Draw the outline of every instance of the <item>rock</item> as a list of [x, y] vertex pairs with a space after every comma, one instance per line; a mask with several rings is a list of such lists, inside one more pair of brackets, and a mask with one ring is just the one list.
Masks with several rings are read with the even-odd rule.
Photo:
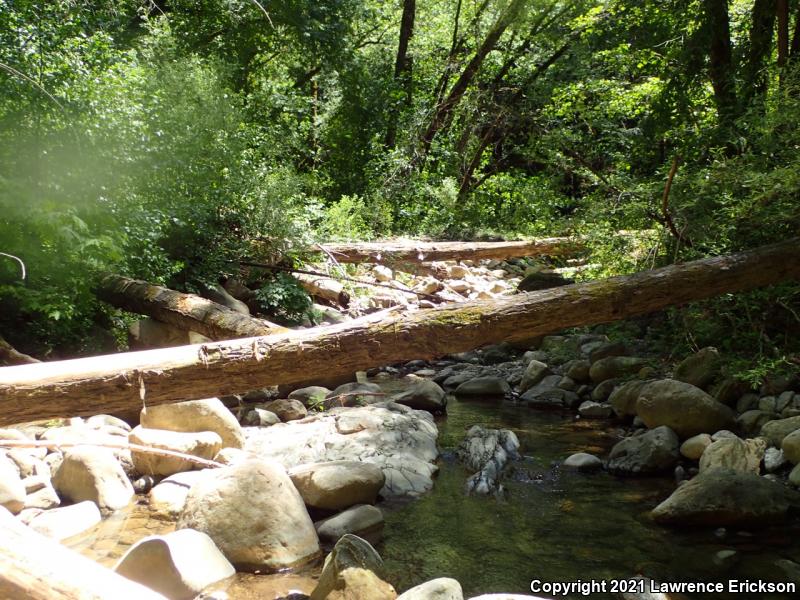
[[274, 425], [281, 422], [281, 419], [273, 412], [260, 408], [255, 408], [247, 414], [246, 419], [247, 424], [262, 427], [266, 427]]
[[723, 430], [716, 431], [711, 437], [712, 441], [714, 442], [718, 441], [722, 439], [732, 439], [730, 438], [740, 439], [736, 434], [729, 430]]
[[745, 434], [754, 434], [761, 431], [764, 425], [772, 420], [771, 416], [758, 410], [748, 410], [737, 417], [736, 422], [738, 429]]
[[740, 557], [738, 552], [730, 549], [721, 550], [716, 553], [713, 558], [713, 563], [717, 566], [723, 569], [728, 570], [734, 567], [739, 561]]
[[798, 503], [798, 496], [780, 484], [754, 474], [738, 472], [725, 469], [708, 469], [683, 485], [651, 512], [656, 522], [669, 525], [695, 525], [717, 527], [759, 525], [781, 522], [785, 520], [790, 508]]
[[22, 432], [16, 429], [6, 428], [0, 428], [0, 440], [10, 440], [29, 441], [33, 439], [26, 435]]
[[800, 585], [800, 564], [791, 560], [785, 559], [781, 559], [774, 562], [775, 565], [782, 570], [786, 578], [791, 582]]
[[104, 414], [97, 415], [94, 415], [88, 418], [85, 423], [87, 427], [98, 429], [103, 429], [108, 427], [112, 427], [124, 430], [125, 431], [130, 432], [132, 428], [127, 422], [115, 416]]
[[487, 376], [470, 379], [459, 385], [455, 391], [455, 395], [461, 398], [480, 398], [491, 399], [501, 398], [511, 393], [511, 389], [508, 383], [503, 379], [492, 376]]
[[235, 569], [222, 554], [208, 535], [191, 529], [183, 529], [162, 535], [153, 535], [140, 540], [131, 547], [114, 567], [114, 571], [127, 578], [150, 588], [172, 600], [190, 600], [196, 597], [203, 589], [212, 584], [235, 574]]
[[780, 448], [785, 437], [791, 433], [800, 429], [800, 416], [770, 421], [764, 424], [760, 431], [760, 436], [766, 438], [772, 446]]
[[[321, 599], [330, 600], [394, 600], [397, 596], [396, 592], [392, 586], [381, 579], [371, 571], [357, 568], [348, 568], [338, 573], [334, 586], [327, 594], [316, 596]], [[315, 598], [313, 591], [310, 598]]]
[[677, 435], [669, 427], [661, 426], [640, 435], [624, 439], [615, 445], [610, 452], [607, 467], [612, 472], [629, 475], [657, 473], [672, 470], [678, 462], [678, 453], [679, 441]]
[[484, 349], [481, 355], [481, 360], [483, 364], [488, 365], [500, 364], [511, 360], [515, 354], [514, 349], [508, 344], [503, 343], [495, 345], [489, 346]]
[[540, 384], [525, 392], [520, 398], [531, 408], [541, 408], [560, 409], [567, 408], [571, 409], [579, 407], [580, 399], [576, 393], [559, 388], [549, 388]]
[[460, 583], [454, 579], [444, 577], [435, 579], [414, 587], [410, 589], [398, 596], [397, 600], [463, 600], [463, 592]]
[[69, 506], [47, 510], [34, 517], [28, 524], [33, 529], [42, 534], [60, 541], [86, 531], [101, 521], [101, 514], [97, 506], [94, 502], [86, 500]]
[[711, 395], [717, 400], [729, 406], [735, 405], [740, 398], [746, 393], [748, 388], [746, 384], [732, 377], [725, 377], [712, 386], [710, 390]]
[[217, 433], [222, 440], [222, 447], [228, 447], [241, 448], [243, 444], [243, 435], [241, 427], [235, 417], [217, 397], [207, 399], [152, 406], [142, 409], [140, 416], [140, 423], [142, 427], [153, 429], [161, 429], [179, 432], [196, 432], [209, 431]]
[[259, 458], [254, 458], [237, 465], [214, 470], [213, 477], [199, 479], [191, 488], [177, 523], [176, 528], [190, 528], [207, 533], [229, 561], [240, 570], [275, 571], [304, 564], [319, 556], [319, 545], [315, 530], [299, 493], [280, 464]]
[[552, 374], [550, 368], [544, 363], [537, 360], [531, 360], [526, 367], [521, 381], [519, 385], [519, 390], [521, 394], [540, 382], [545, 377]]
[[409, 407], [415, 409], [428, 411], [432, 413], [437, 414], [444, 412], [447, 404], [446, 394], [442, 388], [436, 383], [430, 380], [420, 380], [405, 391], [392, 397], [392, 401]]
[[517, 287], [518, 291], [527, 292], [541, 290], [562, 286], [574, 283], [574, 280], [563, 277], [561, 274], [551, 271], [535, 271], [526, 274]]
[[467, 493], [474, 493], [482, 495], [503, 491], [499, 480], [500, 474], [509, 460], [519, 458], [519, 441], [515, 434], [509, 430], [488, 429], [478, 425], [469, 428], [464, 440], [459, 444], [457, 455], [469, 470], [476, 471], [466, 482]]
[[674, 373], [675, 379], [695, 386], [699, 388], [704, 389], [716, 379], [721, 374], [722, 359], [716, 348], [710, 347], [705, 347], [696, 353], [685, 358], [676, 366]]
[[593, 362], [590, 369], [590, 377], [593, 382], [600, 383], [609, 379], [625, 377], [636, 373], [648, 362], [644, 359], [635, 357], [617, 356], [610, 356]]
[[9, 459], [0, 451], [0, 506], [4, 507], [14, 514], [18, 513], [25, 507], [26, 491], [24, 486], [20, 478], [18, 469], [10, 459]]
[[800, 463], [800, 430], [796, 430], [785, 437], [781, 444], [781, 448], [786, 459], [790, 462], [794, 464]]
[[579, 415], [584, 418], [595, 418], [604, 419], [609, 418], [614, 414], [611, 406], [607, 404], [602, 404], [591, 401], [585, 401], [579, 405], [578, 411]]
[[374, 544], [379, 543], [384, 523], [383, 511], [372, 505], [356, 505], [334, 516], [315, 523], [315, 527], [320, 540], [329, 543], [334, 543], [345, 534], [354, 534]]
[[[222, 440], [218, 434], [210, 431], [202, 432], [179, 432], [163, 430], [149, 429], [138, 426], [131, 431], [129, 438], [130, 443], [153, 448], [178, 452], [208, 460], [212, 460], [222, 447]], [[180, 472], [199, 468], [197, 464], [181, 458], [132, 450], [131, 455], [136, 471], [141, 474], [168, 476]]]
[[[344, 600], [392, 600], [397, 597], [392, 587], [381, 580], [384, 570], [382, 559], [370, 544], [365, 540], [354, 535], [346, 534], [337, 543], [332, 551], [326, 558], [317, 586], [310, 596], [310, 600], [333, 600], [334, 598]], [[343, 574], [347, 571], [355, 570], [372, 573], [373, 577], [366, 576], [362, 573], [357, 577], [370, 586], [363, 590], [351, 590], [350, 595], [336, 595], [335, 592], [349, 587], [347, 579]]]
[[790, 473], [788, 477], [789, 482], [796, 487], [800, 487], [800, 464], [794, 466]]
[[669, 427], [683, 439], [702, 433], [708, 433], [734, 426], [734, 415], [730, 408], [718, 402], [702, 390], [690, 384], [673, 380], [660, 380], [649, 383], [642, 388], [636, 404], [636, 411], [648, 427], [653, 428], [665, 425]]
[[565, 375], [575, 381], [582, 383], [587, 383], [591, 381], [590, 374], [590, 369], [591, 363], [585, 359], [577, 359], [568, 362], [563, 367]]
[[415, 496], [430, 490], [433, 485], [432, 477], [438, 468], [433, 463], [439, 454], [436, 444], [438, 430], [430, 413], [411, 409], [389, 401], [364, 407], [337, 408], [310, 416], [306, 420], [280, 424], [267, 429], [246, 428], [248, 437], [246, 450], [252, 454], [274, 459], [290, 468], [304, 464], [338, 460], [361, 461], [377, 465], [383, 470], [387, 481], [380, 493], [383, 497]]
[[680, 448], [681, 455], [690, 460], [699, 460], [708, 446], [712, 445], [712, 440], [710, 434], [703, 433], [692, 437], [683, 442]]
[[391, 281], [394, 277], [393, 271], [389, 268], [383, 265], [375, 265], [372, 269], [372, 273], [375, 278], [377, 282], [387, 282]]
[[213, 477], [213, 472], [209, 470], [192, 471], [177, 473], [164, 479], [152, 488], [148, 495], [150, 509], [157, 514], [166, 516], [170, 518], [176, 518], [184, 508], [189, 491], [194, 484], [206, 477]]
[[736, 404], [736, 411], [739, 413], [743, 413], [749, 410], [757, 409], [758, 405], [759, 399], [757, 395], [752, 393], [746, 393], [739, 398]]
[[725, 468], [739, 472], [759, 474], [761, 463], [768, 443], [762, 438], [743, 440], [736, 438], [724, 438], [715, 441], [707, 447], [700, 458], [699, 469], [701, 473], [706, 470], [716, 468]]
[[53, 487], [49, 478], [41, 476], [33, 475], [23, 480], [23, 484], [26, 488], [25, 508], [51, 509], [59, 506], [61, 502], [59, 497]]
[[64, 452], [63, 462], [53, 477], [53, 485], [61, 497], [77, 502], [88, 500], [95, 502], [100, 509], [113, 510], [123, 508], [129, 504], [134, 495], [134, 491], [128, 478], [119, 463], [111, 452], [102, 448], [75, 447]]
[[607, 401], [615, 388], [619, 384], [619, 380], [615, 379], [611, 379], [600, 383], [591, 391], [591, 400], [600, 403]]
[[382, 400], [383, 392], [379, 385], [371, 383], [350, 382], [341, 385], [336, 388], [327, 395], [324, 404], [325, 408], [340, 407], [349, 407], [366, 405], [374, 403]]
[[768, 447], [765, 452], [763, 461], [765, 470], [769, 473], [774, 473], [787, 463], [785, 456], [782, 450], [772, 447]]
[[264, 409], [275, 414], [282, 422], [286, 422], [305, 418], [308, 415], [307, 410], [303, 403], [298, 400], [288, 399], [279, 399], [265, 405]]
[[609, 397], [608, 401], [614, 411], [618, 417], [636, 416], [636, 403], [643, 388], [649, 382], [645, 381], [631, 381], [613, 389]]
[[296, 487], [306, 505], [314, 508], [328, 510], [341, 510], [357, 504], [373, 504], [385, 481], [385, 476], [379, 467], [370, 463], [353, 461], [333, 461], [300, 466], [289, 470], [288, 475]]
[[128, 329], [128, 342], [131, 350], [139, 350], [180, 346], [197, 343], [204, 343], [212, 340], [196, 332], [177, 328], [148, 317], [131, 323]]
[[322, 404], [326, 396], [332, 391], [327, 388], [320, 386], [309, 386], [295, 390], [288, 394], [288, 398], [292, 400], [297, 400], [303, 403], [306, 407], [310, 408]]
[[[627, 350], [625, 344], [619, 341], [609, 341], [603, 342], [601, 341], [591, 342], [595, 347], [589, 348], [588, 355], [591, 364], [605, 358], [617, 356], [623, 356], [627, 355]], [[580, 348], [586, 354], [586, 350], [587, 346], [585, 345]]]
[[602, 463], [601, 459], [591, 454], [580, 452], [570, 456], [563, 462], [563, 468], [574, 469], [581, 471], [593, 471], [602, 468], [603, 463]]

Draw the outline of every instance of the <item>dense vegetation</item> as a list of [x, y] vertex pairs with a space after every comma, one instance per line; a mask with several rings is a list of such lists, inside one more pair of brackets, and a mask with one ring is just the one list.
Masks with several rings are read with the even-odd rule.
[[[0, 256], [0, 333], [19, 348], [45, 358], [96, 351], [114, 344], [97, 332], [119, 329], [120, 316], [97, 301], [91, 291], [98, 274], [109, 269], [192, 292], [235, 270], [234, 260], [252, 253], [251, 240], [262, 239], [272, 254], [290, 261], [312, 242], [336, 237], [360, 239], [401, 233], [461, 239], [482, 235], [586, 235], [592, 242], [591, 277], [631, 271], [676, 260], [740, 249], [795, 235], [800, 229], [800, 3], [793, 0], [430, 0], [387, 3], [361, 0], [263, 2], [256, 0], [0, 0], [0, 250], [23, 259], [28, 273], [23, 282], [17, 261]], [[668, 344], [735, 346], [758, 352], [770, 366], [785, 364], [800, 335], [798, 287], [725, 298], [670, 315]], [[295, 294], [284, 277], [262, 293], [275, 305]], [[669, 195], [663, 192], [669, 171], [674, 175]], [[649, 233], [619, 236], [622, 229]]]

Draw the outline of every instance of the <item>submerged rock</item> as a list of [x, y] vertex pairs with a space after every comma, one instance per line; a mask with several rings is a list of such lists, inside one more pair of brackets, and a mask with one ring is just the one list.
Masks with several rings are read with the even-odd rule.
[[519, 442], [516, 436], [512, 431], [506, 430], [488, 429], [475, 424], [467, 433], [465, 438], [461, 443], [457, 451], [457, 455], [467, 468], [477, 472], [468, 478], [466, 485], [467, 493], [474, 493], [482, 495], [499, 492], [503, 489], [499, 481], [500, 474], [510, 459], [517, 459], [519, 455]]
[[570, 469], [574, 469], [582, 471], [592, 471], [601, 469], [603, 465], [601, 459], [589, 453], [579, 452], [568, 457], [564, 462], [563, 467]]
[[778, 483], [754, 474], [717, 468], [706, 470], [679, 488], [651, 512], [656, 522], [671, 525], [736, 526], [770, 524], [784, 521], [792, 507], [798, 506], [800, 496]]

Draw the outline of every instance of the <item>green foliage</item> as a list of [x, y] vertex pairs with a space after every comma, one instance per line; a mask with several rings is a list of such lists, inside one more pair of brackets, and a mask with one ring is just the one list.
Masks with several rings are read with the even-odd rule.
[[306, 292], [293, 277], [286, 273], [276, 272], [272, 277], [262, 284], [256, 292], [256, 298], [262, 312], [278, 318], [283, 321], [291, 323], [299, 323], [307, 316], [311, 308], [311, 300]]

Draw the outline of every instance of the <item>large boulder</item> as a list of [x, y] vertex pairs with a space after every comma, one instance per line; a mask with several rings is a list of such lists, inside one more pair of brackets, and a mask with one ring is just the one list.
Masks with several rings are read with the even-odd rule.
[[762, 438], [743, 440], [736, 437], [718, 439], [705, 448], [699, 462], [699, 472], [715, 468], [724, 468], [746, 473], [759, 474], [761, 462], [764, 456], [768, 443]]
[[460, 583], [455, 579], [443, 577], [426, 582], [408, 590], [399, 596], [397, 600], [463, 600], [463, 592]]
[[674, 380], [665, 379], [648, 383], [640, 392], [636, 405], [636, 413], [649, 428], [655, 428], [664, 425], [668, 426], [683, 439], [702, 433], [712, 433], [722, 429], [728, 429], [734, 426], [734, 413], [730, 408], [719, 402], [702, 390], [690, 384]]
[[759, 435], [767, 439], [775, 447], [780, 448], [783, 441], [786, 436], [795, 431], [800, 430], [800, 416], [796, 416], [787, 418], [769, 421], [762, 426]]
[[721, 357], [716, 348], [710, 347], [706, 347], [682, 360], [676, 367], [674, 373], [674, 378], [676, 379], [704, 389], [716, 379], [720, 375], [722, 363]]
[[640, 394], [645, 385], [650, 381], [634, 380], [625, 383], [614, 388], [609, 397], [608, 402], [618, 417], [631, 417], [636, 416], [636, 404]]
[[800, 499], [797, 494], [780, 484], [758, 475], [717, 468], [704, 471], [678, 489], [651, 512], [654, 520], [662, 524], [693, 526], [737, 526], [770, 524], [784, 521], [791, 508], [797, 506]]
[[[213, 459], [222, 446], [222, 440], [218, 434], [210, 431], [200, 432], [179, 432], [164, 430], [150, 429], [136, 426], [129, 435], [130, 443], [151, 448], [176, 452], [208, 460]], [[136, 471], [141, 474], [168, 476], [179, 472], [191, 470], [197, 468], [197, 464], [182, 458], [131, 449], [131, 457]]]
[[96, 503], [100, 509], [115, 510], [123, 508], [129, 504], [134, 495], [134, 490], [122, 467], [111, 451], [101, 448], [77, 447], [64, 452], [63, 462], [56, 472], [52, 482], [59, 495], [74, 502], [90, 500]]
[[381, 400], [384, 394], [382, 388], [378, 385], [374, 383], [349, 382], [340, 385], [327, 394], [324, 404], [325, 408], [342, 407], [350, 407], [361, 406], [375, 403]]
[[281, 465], [272, 461], [253, 458], [234, 466], [216, 470], [213, 477], [201, 479], [192, 486], [176, 526], [180, 528], [190, 528], [207, 533], [229, 561], [240, 570], [275, 571], [304, 564], [316, 558], [320, 551], [316, 532], [300, 495]]
[[635, 357], [617, 356], [610, 356], [596, 361], [591, 365], [589, 374], [591, 379], [594, 383], [600, 383], [609, 379], [619, 378], [635, 374], [643, 367], [647, 364], [647, 360]]
[[171, 600], [190, 600], [196, 597], [203, 589], [212, 584], [235, 574], [235, 569], [214, 544], [209, 536], [201, 532], [190, 529], [181, 529], [164, 535], [155, 535], [143, 538], [134, 544], [119, 561], [113, 569], [119, 574], [131, 580], [142, 584], [162, 594]]
[[144, 428], [169, 430], [179, 432], [196, 432], [209, 431], [217, 433], [222, 440], [222, 447], [228, 447], [241, 448], [244, 440], [241, 427], [235, 417], [219, 398], [208, 398], [208, 399], [188, 401], [170, 404], [164, 404], [143, 408], [140, 414], [140, 423]]
[[293, 399], [279, 399], [265, 404], [264, 409], [276, 415], [281, 421], [286, 422], [305, 418], [308, 414], [305, 406], [301, 401]]
[[149, 491], [148, 497], [150, 510], [155, 513], [173, 519], [178, 517], [185, 505], [188, 494], [192, 486], [203, 478], [215, 476], [213, 471], [207, 470], [191, 471], [177, 473], [162, 480]]
[[[381, 557], [367, 541], [354, 535], [346, 534], [337, 543], [332, 551], [326, 558], [317, 586], [310, 596], [310, 600], [394, 600], [397, 595], [393, 588], [382, 580], [384, 567]], [[349, 593], [344, 592], [349, 588]]]
[[470, 379], [460, 384], [454, 392], [457, 397], [467, 399], [477, 398], [478, 399], [495, 399], [502, 398], [511, 392], [509, 384], [503, 379], [493, 376], [485, 376]]
[[371, 463], [351, 461], [333, 461], [329, 462], [309, 464], [291, 469], [288, 473], [290, 478], [298, 490], [306, 505], [314, 508], [328, 510], [341, 510], [357, 504], [374, 504], [377, 495], [385, 483], [385, 476], [379, 467]]
[[669, 427], [661, 426], [640, 435], [624, 439], [618, 443], [611, 449], [608, 459], [607, 467], [610, 471], [620, 474], [631, 475], [663, 472], [674, 468], [678, 461], [679, 438]]
[[445, 391], [435, 382], [427, 379], [423, 379], [414, 383], [410, 388], [403, 392], [392, 397], [392, 401], [419, 410], [425, 410], [435, 414], [444, 412], [446, 407], [447, 401]]
[[552, 374], [552, 372], [547, 364], [544, 363], [537, 360], [531, 360], [527, 365], [523, 374], [522, 379], [519, 385], [519, 392], [521, 393], [526, 391], [538, 383], [547, 376]]
[[428, 491], [433, 487], [433, 475], [438, 471], [434, 461], [439, 457], [436, 443], [438, 431], [430, 412], [415, 410], [393, 402], [385, 402], [369, 406], [350, 408], [337, 408], [311, 415], [302, 421], [278, 424], [267, 429], [246, 428], [247, 439], [246, 450], [254, 455], [272, 458], [289, 468], [311, 463], [343, 460], [368, 462], [381, 468], [386, 478], [385, 484], [380, 493], [383, 497], [415, 496]]

